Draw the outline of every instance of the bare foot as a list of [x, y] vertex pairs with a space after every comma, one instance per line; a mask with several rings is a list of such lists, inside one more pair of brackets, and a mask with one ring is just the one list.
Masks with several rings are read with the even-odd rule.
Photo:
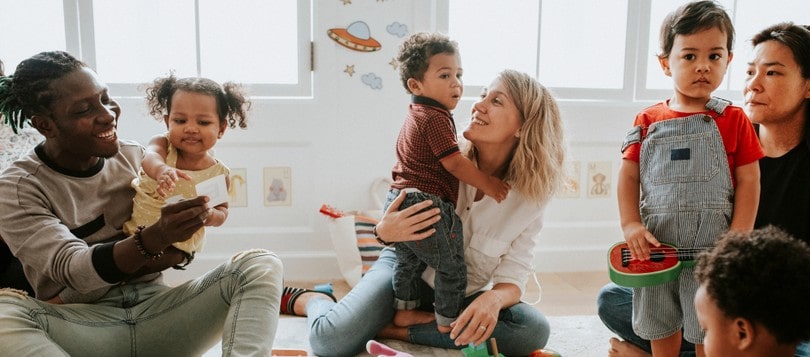
[[649, 357], [652, 355], [635, 345], [626, 341], [621, 341], [613, 336], [609, 341], [611, 346], [608, 352], [608, 357]]
[[329, 301], [333, 301], [328, 296], [322, 293], [318, 292], [305, 292], [298, 297], [295, 301], [293, 305], [293, 310], [296, 315], [301, 316], [306, 316], [306, 304], [312, 299], [323, 299]]
[[402, 327], [396, 326], [392, 324], [387, 324], [377, 333], [376, 337], [380, 339], [395, 339], [403, 341], [410, 342], [410, 338], [407, 327]]
[[435, 316], [433, 313], [419, 310], [397, 310], [394, 317], [393, 324], [400, 327], [406, 327], [418, 324], [422, 324], [431, 322], [435, 320]]

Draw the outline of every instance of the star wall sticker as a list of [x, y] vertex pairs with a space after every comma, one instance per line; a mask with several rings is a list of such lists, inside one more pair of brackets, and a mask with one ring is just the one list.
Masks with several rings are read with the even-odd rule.
[[354, 65], [346, 65], [345, 69], [342, 71], [346, 73], [351, 77], [355, 72]]
[[392, 59], [388, 64], [392, 66], [393, 69], [397, 69], [398, 65], [398, 61], [394, 58], [392, 58]]

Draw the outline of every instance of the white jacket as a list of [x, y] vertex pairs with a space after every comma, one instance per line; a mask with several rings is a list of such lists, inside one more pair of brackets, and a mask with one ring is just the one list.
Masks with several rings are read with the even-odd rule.
[[[534, 248], [543, 223], [543, 213], [547, 202], [535, 202], [528, 200], [514, 188], [500, 204], [486, 195], [478, 202], [474, 201], [476, 188], [460, 182], [459, 194], [456, 210], [463, 224], [465, 259], [467, 270], [467, 284], [466, 295], [491, 288], [496, 283], [510, 283], [516, 285], [523, 294], [529, 274], [533, 273]], [[421, 277], [432, 287], [436, 270], [428, 267]]]

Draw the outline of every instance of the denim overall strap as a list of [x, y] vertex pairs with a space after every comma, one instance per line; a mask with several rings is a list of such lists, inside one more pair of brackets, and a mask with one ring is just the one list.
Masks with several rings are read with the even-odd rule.
[[704, 221], [694, 214], [703, 211], [712, 211], [726, 215], [729, 222], [715, 222], [721, 226], [712, 228], [713, 232], [722, 233], [727, 230], [733, 208], [733, 189], [727, 157], [721, 136], [713, 118], [705, 114], [696, 114], [686, 117], [660, 121], [650, 126], [646, 137], [642, 143], [639, 166], [641, 187], [640, 212], [648, 229], [661, 241], [681, 247], [711, 246], [718, 237], [713, 233], [696, 231]]

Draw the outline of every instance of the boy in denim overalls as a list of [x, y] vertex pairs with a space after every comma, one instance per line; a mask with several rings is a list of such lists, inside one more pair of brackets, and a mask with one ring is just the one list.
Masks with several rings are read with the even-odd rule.
[[[684, 5], [666, 17], [661, 28], [661, 52], [658, 56], [663, 72], [674, 80], [674, 95], [667, 100], [646, 108], [636, 116], [633, 129], [628, 133], [622, 148], [623, 158], [617, 191], [623, 234], [634, 259], [647, 260], [650, 256], [650, 244], [657, 246], [659, 241], [683, 248], [711, 247], [726, 230], [750, 231], [753, 227], [759, 195], [759, 159], [764, 156], [752, 125], [742, 110], [721, 99], [712, 97], [712, 93], [721, 83], [731, 60], [734, 29], [731, 20], [722, 7], [712, 1], [698, 1]], [[651, 341], [653, 355], [677, 355], [682, 337], [696, 344], [698, 355], [702, 355], [703, 333], [699, 327], [693, 303], [698, 285], [691, 268], [684, 268], [679, 278], [661, 285], [633, 289], [633, 328], [637, 335]]]

